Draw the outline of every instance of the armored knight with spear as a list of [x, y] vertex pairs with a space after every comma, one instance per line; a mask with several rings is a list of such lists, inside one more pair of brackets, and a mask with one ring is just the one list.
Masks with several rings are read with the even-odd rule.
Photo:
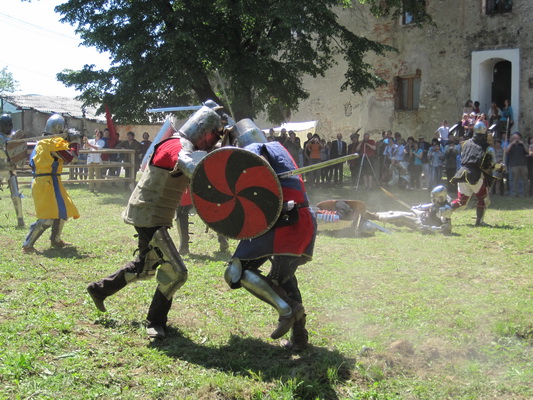
[[17, 135], [12, 133], [13, 127], [12, 117], [8, 114], [3, 114], [0, 118], [0, 185], [7, 181], [11, 197], [17, 217], [18, 227], [24, 227], [24, 221], [22, 207], [21, 195], [18, 184], [16, 172], [17, 160], [24, 162], [26, 154], [26, 144], [24, 143], [20, 146], [12, 146], [14, 142], [10, 143], [12, 139]]

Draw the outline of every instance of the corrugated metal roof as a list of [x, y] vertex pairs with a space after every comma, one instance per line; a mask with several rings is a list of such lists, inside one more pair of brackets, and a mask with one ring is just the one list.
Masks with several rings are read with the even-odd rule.
[[85, 115], [83, 115], [82, 106], [82, 102], [70, 97], [56, 96], [28, 95], [8, 95], [3, 97], [5, 101], [14, 105], [19, 108], [26, 109], [33, 109], [40, 112], [47, 113], [53, 113], [68, 114], [73, 117], [78, 118], [84, 118], [97, 121], [105, 121], [105, 115], [96, 116], [96, 108], [92, 107], [85, 107]]

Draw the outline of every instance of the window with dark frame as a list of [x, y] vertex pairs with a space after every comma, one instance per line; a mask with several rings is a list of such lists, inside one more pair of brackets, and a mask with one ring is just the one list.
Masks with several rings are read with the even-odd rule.
[[401, 20], [401, 25], [410, 25], [415, 23], [415, 19], [414, 15], [408, 12], [404, 12], [402, 15]]
[[[408, 11], [403, 11], [401, 15], [400, 21], [400, 25], [403, 26], [416, 25], [417, 21], [416, 14], [413, 13]], [[416, 7], [426, 7], [426, 0], [412, 0], [410, 1], [414, 2]]]
[[396, 78], [396, 110], [417, 110], [419, 107], [420, 99], [420, 95], [421, 79], [420, 74], [412, 76], [402, 76]]
[[485, 13], [488, 15], [495, 15], [499, 14], [508, 13], [512, 11], [513, 4], [513, 0], [486, 0], [486, 8]]

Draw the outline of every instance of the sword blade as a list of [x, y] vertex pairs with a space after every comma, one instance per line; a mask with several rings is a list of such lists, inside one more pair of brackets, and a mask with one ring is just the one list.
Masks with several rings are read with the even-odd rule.
[[169, 107], [155, 108], [147, 109], [146, 112], [165, 112], [184, 111], [193, 111], [197, 110], [201, 108], [201, 106], [177, 106], [175, 107]]
[[410, 210], [413, 208], [408, 204], [399, 199], [395, 196], [389, 191], [385, 189], [386, 188], [380, 186], [381, 190], [389, 197], [396, 201], [400, 204], [404, 206]]
[[31, 137], [13, 139], [8, 142], [15, 143], [24, 143], [42, 140], [43, 139], [48, 139], [60, 137], [64, 138], [68, 137], [67, 136], [66, 132], [65, 134], [50, 135], [46, 135]]
[[358, 158], [360, 154], [354, 153], [356, 154], [352, 154], [337, 158], [310, 165], [293, 170], [277, 174], [278, 178], [282, 179], [288, 177], [305, 173], [340, 163], [354, 159]]

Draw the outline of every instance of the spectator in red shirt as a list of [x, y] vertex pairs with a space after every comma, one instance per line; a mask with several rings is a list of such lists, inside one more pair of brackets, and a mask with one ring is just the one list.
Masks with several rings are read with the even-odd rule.
[[365, 133], [362, 140], [357, 147], [357, 151], [362, 158], [361, 163], [361, 175], [363, 176], [364, 186], [367, 191], [373, 188], [373, 181], [374, 169], [376, 153], [376, 142], [370, 138], [369, 133]]

